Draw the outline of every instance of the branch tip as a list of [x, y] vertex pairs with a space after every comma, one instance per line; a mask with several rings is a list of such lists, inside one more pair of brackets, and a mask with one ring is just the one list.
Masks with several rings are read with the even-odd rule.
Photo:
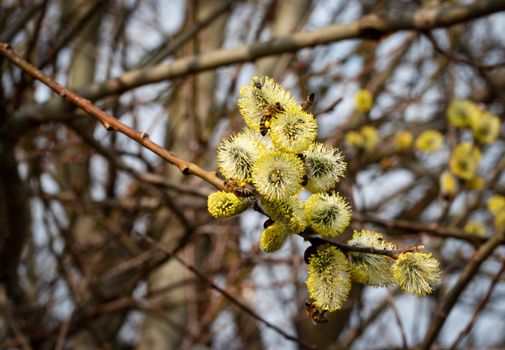
[[314, 103], [315, 95], [314, 93], [310, 93], [310, 95], [306, 97], [304, 101], [302, 102], [301, 107], [303, 111], [307, 111], [312, 105]]
[[104, 127], [107, 131], [113, 131], [114, 129], [110, 123], [105, 122], [102, 123]]

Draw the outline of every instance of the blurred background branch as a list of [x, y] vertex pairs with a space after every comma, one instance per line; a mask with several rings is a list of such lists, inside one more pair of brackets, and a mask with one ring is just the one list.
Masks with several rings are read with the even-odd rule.
[[[8, 349], [118, 349], [297, 348], [311, 345], [321, 349], [428, 348], [504, 348], [502, 299], [504, 292], [502, 211], [488, 205], [489, 199], [505, 195], [505, 145], [502, 127], [492, 144], [477, 142], [473, 130], [456, 127], [446, 119], [447, 108], [454, 99], [469, 99], [481, 110], [505, 120], [504, 0], [459, 1], [371, 0], [351, 1], [301, 0], [157, 1], [45, 0], [32, 2], [9, 0], [0, 2], [0, 38], [20, 56], [62, 87], [59, 96], [0, 58], [0, 284], [0, 347]], [[302, 255], [309, 244], [300, 237], [291, 237], [281, 251], [268, 255], [259, 250], [258, 242], [265, 217], [251, 211], [233, 219], [213, 220], [206, 211], [206, 196], [224, 183], [216, 176], [215, 151], [220, 140], [243, 127], [236, 103], [240, 88], [255, 75], [269, 75], [290, 89], [300, 103], [313, 92], [317, 96], [311, 108], [320, 123], [320, 140], [341, 148], [349, 167], [337, 189], [353, 205], [352, 229], [377, 229], [401, 247], [424, 246], [441, 261], [444, 281], [434, 295], [415, 300], [401, 292], [353, 284], [349, 300], [340, 311], [328, 315], [328, 323], [315, 327], [306, 314], [306, 266]], [[475, 181], [457, 180], [457, 190], [448, 194], [440, 179], [458, 145], [468, 141], [478, 146], [482, 154]], [[439, 152], [426, 153], [415, 144], [424, 131], [439, 131], [444, 140]], [[359, 111], [353, 97], [358, 89], [370, 91], [374, 102], [370, 111]], [[99, 118], [93, 120], [61, 97], [73, 98]], [[409, 132], [412, 141], [406, 148], [398, 148], [401, 132]], [[343, 247], [353, 232], [349, 228], [337, 240]], [[211, 288], [209, 284], [227, 292], [238, 304]], [[134, 139], [105, 130], [103, 126], [122, 131]], [[146, 147], [163, 154], [164, 161], [147, 151]], [[184, 176], [186, 169], [201, 176]], [[159, 245], [172, 254], [161, 254]]]

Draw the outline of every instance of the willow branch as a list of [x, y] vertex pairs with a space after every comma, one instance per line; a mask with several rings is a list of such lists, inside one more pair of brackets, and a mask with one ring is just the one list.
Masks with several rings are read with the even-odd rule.
[[138, 236], [154, 248], [169, 257], [171, 257], [176, 260], [192, 272], [198, 278], [222, 295], [249, 315], [275, 331], [285, 338], [298, 344], [301, 348], [308, 349], [313, 349], [313, 346], [304, 343], [304, 342], [297, 338], [288, 334], [283, 330], [281, 328], [266, 320], [249, 307], [241, 302], [235, 297], [227, 291], [220, 287], [210, 280], [201, 272], [193, 266], [187, 263], [176, 255], [163, 245], [157, 242], [148, 236], [140, 235]]
[[354, 252], [367, 254], [382, 255], [387, 256], [393, 259], [397, 260], [400, 255], [404, 253], [411, 252], [415, 252], [424, 249], [424, 246], [421, 244], [416, 244], [408, 247], [396, 249], [380, 249], [372, 247], [362, 247], [345, 244], [336, 242], [329, 240], [326, 241], [338, 248], [344, 252]]
[[[368, 328], [386, 309], [389, 303], [389, 296], [387, 296], [372, 310], [366, 318], [361, 320], [357, 325], [353, 327], [348, 329], [340, 339], [336, 345], [336, 349], [341, 350], [350, 349], [352, 345]], [[391, 293], [395, 296], [401, 291], [397, 288]]]
[[478, 69], [487, 70], [493, 70], [505, 66], [505, 62], [502, 62], [494, 64], [481, 64], [475, 61], [470, 60], [463, 57], [460, 57], [451, 53], [451, 52], [445, 50], [440, 46], [435, 38], [431, 32], [425, 32], [424, 35], [430, 42], [436, 52], [446, 57], [450, 60], [456, 63], [461, 64], [472, 66]]
[[426, 224], [404, 220], [384, 219], [368, 215], [364, 215], [354, 211], [352, 215], [352, 220], [359, 223], [372, 223], [387, 229], [399, 229], [411, 233], [419, 234], [422, 233], [432, 236], [444, 238], [453, 238], [466, 241], [476, 246], [479, 246], [485, 242], [486, 242], [486, 238], [476, 236], [467, 234], [462, 230], [454, 228], [443, 227], [436, 224]]
[[491, 283], [485, 296], [480, 302], [474, 312], [470, 320], [465, 327], [459, 334], [457, 338], [451, 346], [450, 350], [456, 350], [461, 342], [464, 338], [470, 331], [475, 324], [480, 313], [484, 308], [490, 300], [494, 290], [500, 280], [502, 275], [505, 271], [505, 260], [504, 260], [501, 267], [499, 271], [494, 277]]
[[505, 233], [502, 232], [497, 233], [476, 251], [470, 261], [462, 272], [458, 280], [454, 286], [443, 299], [442, 305], [438, 308], [434, 318], [431, 320], [431, 326], [423, 340], [423, 342], [416, 348], [420, 350], [430, 349], [433, 343], [436, 339], [442, 328], [450, 312], [456, 303], [459, 297], [465, 288], [474, 276], [481, 265], [493, 252], [497, 247], [505, 241]]
[[[352, 22], [334, 25], [309, 31], [299, 32], [292, 35], [279, 37], [263, 42], [247, 45], [242, 45], [235, 48], [220, 49], [198, 55], [187, 56], [168, 63], [162, 63], [151, 68], [131, 70], [118, 77], [102, 82], [92, 84], [77, 91], [79, 95], [91, 100], [95, 100], [111, 95], [120, 93], [144, 85], [168, 80], [233, 64], [248, 62], [264, 57], [290, 52], [294, 52], [303, 48], [326, 44], [348, 39], [376, 39], [389, 34], [404, 30], [426, 31], [437, 28], [446, 27], [478, 18], [497, 12], [505, 10], [505, 0], [479, 0], [471, 4], [434, 7], [399, 13], [395, 12], [380, 14], [370, 14]], [[54, 99], [43, 105], [31, 105], [17, 112], [14, 117], [14, 122], [22, 124], [33, 120], [35, 114], [41, 120], [46, 115], [56, 114], [66, 107], [58, 100]]]
[[222, 180], [217, 177], [215, 173], [202, 169], [197, 165], [181, 158], [152, 141], [147, 133], [136, 131], [104, 111], [92, 104], [89, 100], [84, 98], [71, 90], [62, 86], [41, 71], [19, 56], [5, 43], [0, 43], [0, 54], [35, 79], [38, 80], [50, 88], [56, 93], [63, 98], [82, 109], [97, 120], [109, 131], [116, 131], [121, 133], [148, 149], [170, 163], [178, 167], [181, 172], [185, 175], [192, 174], [201, 178], [219, 189], [225, 190], [226, 188]]

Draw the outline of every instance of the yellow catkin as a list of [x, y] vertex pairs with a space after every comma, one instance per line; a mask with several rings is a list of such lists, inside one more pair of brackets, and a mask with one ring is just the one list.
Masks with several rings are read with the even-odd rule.
[[260, 240], [260, 247], [263, 251], [268, 252], [273, 252], [279, 250], [283, 245], [287, 236], [286, 228], [283, 224], [275, 223], [268, 227], [262, 232]]
[[409, 149], [412, 145], [413, 141], [413, 136], [411, 132], [403, 130], [404, 131], [398, 131], [394, 136], [394, 144], [396, 149], [401, 151]]
[[354, 103], [356, 110], [362, 112], [366, 112], [370, 111], [373, 106], [373, 97], [371, 93], [367, 90], [363, 89], [359, 90], [358, 90], [354, 97]]
[[500, 212], [505, 210], [505, 196], [501, 195], [495, 195], [497, 194], [490, 196], [487, 202], [487, 207], [490, 212], [495, 216]]
[[216, 218], [224, 218], [232, 216], [239, 214], [248, 208], [250, 204], [250, 200], [244, 200], [238, 197], [234, 194], [229, 192], [219, 191], [220, 192], [215, 192], [209, 195], [208, 200], [208, 210], [211, 215]]
[[309, 222], [312, 229], [322, 236], [329, 237], [335, 237], [341, 234], [350, 222], [351, 210], [349, 204], [337, 193], [334, 192], [330, 193], [317, 193], [310, 196], [306, 201], [304, 207], [305, 215]]
[[479, 149], [470, 143], [460, 143], [453, 151], [449, 163], [450, 169], [453, 174], [462, 179], [467, 180], [471, 180], [476, 174], [479, 163], [481, 157], [481, 153]]
[[415, 147], [419, 150], [428, 153], [432, 153], [440, 150], [443, 144], [444, 139], [443, 135], [439, 131], [433, 130], [426, 130], [419, 135], [416, 139], [415, 143]]
[[431, 254], [423, 253], [401, 253], [393, 269], [393, 275], [398, 286], [405, 291], [418, 296], [425, 296], [432, 293], [434, 289], [440, 282], [440, 275], [439, 264], [437, 260], [433, 258]]
[[[384, 255], [370, 254], [353, 252], [348, 253], [349, 258], [351, 277], [360, 284], [367, 284], [376, 287], [392, 285], [393, 281], [393, 269], [394, 259]], [[355, 231], [351, 240], [346, 243], [356, 247], [370, 247], [378, 249], [392, 250], [397, 248], [393, 243], [385, 241], [382, 234], [369, 230], [363, 230], [359, 231]]]
[[339, 250], [333, 246], [326, 246], [318, 249], [317, 253], [309, 258], [308, 273], [308, 278], [306, 282], [310, 297], [314, 300], [314, 304], [318, 309], [323, 310], [332, 311], [340, 309], [348, 297], [351, 286], [351, 282], [348, 270], [348, 263], [344, 254]]

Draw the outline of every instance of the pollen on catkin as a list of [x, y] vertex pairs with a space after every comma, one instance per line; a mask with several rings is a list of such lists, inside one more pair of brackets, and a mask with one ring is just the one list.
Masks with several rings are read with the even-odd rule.
[[426, 130], [419, 135], [416, 139], [415, 143], [415, 147], [419, 150], [428, 153], [432, 153], [440, 150], [443, 144], [444, 139], [443, 135], [439, 131], [433, 130]]
[[450, 103], [447, 109], [446, 113], [450, 123], [456, 127], [460, 127], [462, 128], [466, 127], [470, 127], [473, 119], [477, 118], [481, 112], [478, 106], [472, 102], [467, 100], [455, 100]]
[[460, 178], [465, 180], [469, 180], [473, 178], [476, 174], [479, 163], [481, 157], [481, 153], [479, 149], [470, 143], [460, 143], [453, 151], [449, 163], [450, 169], [453, 174]]
[[[356, 252], [348, 252], [350, 267], [351, 278], [361, 284], [367, 284], [375, 287], [379, 287], [391, 285], [394, 281], [393, 276], [393, 271], [394, 259], [384, 255], [362, 253]], [[369, 230], [354, 231], [353, 238], [346, 243], [349, 245], [359, 247], [364, 247], [388, 250], [393, 250], [397, 248], [393, 243], [385, 241], [382, 234]]]
[[263, 198], [260, 203], [262, 209], [271, 219], [285, 226], [290, 233], [298, 233], [304, 230], [308, 224], [303, 210], [303, 206], [298, 197], [298, 192], [284, 200], [274, 201], [269, 201]]
[[296, 105], [286, 106], [285, 111], [271, 122], [270, 135], [274, 144], [278, 149], [283, 151], [297, 154], [302, 152], [308, 148], [309, 146], [316, 138], [318, 129], [316, 120], [312, 115], [306, 112], [302, 111], [300, 107]]
[[248, 208], [251, 203], [248, 199], [242, 199], [238, 197], [234, 194], [229, 192], [219, 191], [213, 193], [209, 195], [208, 200], [208, 210], [211, 215], [216, 218], [224, 218], [232, 216], [239, 214]]
[[434, 258], [433, 258], [431, 253], [414, 253], [409, 252], [400, 254], [393, 269], [394, 278], [400, 288], [405, 291], [418, 296], [425, 296], [432, 293], [434, 289], [440, 282], [441, 273], [439, 269], [439, 262]]
[[350, 205], [338, 194], [334, 192], [332, 193], [316, 193], [311, 195], [304, 204], [304, 210], [306, 218], [307, 218], [312, 229], [322, 236], [327, 237], [335, 237], [341, 234], [350, 222], [351, 212]]
[[497, 138], [499, 134], [500, 130], [500, 121], [499, 117], [489, 112], [485, 112], [472, 119], [471, 124], [472, 131], [474, 136], [477, 141], [483, 144], [490, 144], [494, 142]]
[[317, 252], [309, 258], [308, 273], [308, 278], [306, 282], [310, 297], [314, 300], [314, 304], [317, 308], [322, 310], [333, 311], [341, 308], [343, 304], [347, 299], [351, 286], [351, 282], [348, 271], [348, 263], [344, 254], [334, 246], [324, 246], [319, 248]]
[[240, 111], [247, 125], [256, 132], [260, 132], [260, 125], [263, 111], [267, 106], [278, 102], [284, 108], [294, 105], [296, 105], [296, 101], [286, 89], [269, 77], [255, 77], [252, 78], [251, 83], [241, 88], [240, 93], [241, 97], [237, 101]]
[[252, 175], [252, 167], [257, 159], [266, 149], [250, 129], [245, 129], [244, 131], [234, 135], [222, 141], [218, 147], [217, 152], [217, 164], [220, 171], [227, 179], [250, 182]]
[[304, 153], [303, 151], [304, 160], [307, 170], [308, 181], [305, 187], [308, 190], [312, 192], [325, 192], [334, 188], [343, 176], [346, 168], [346, 163], [342, 155], [338, 149], [332, 146], [321, 143], [313, 143]]
[[263, 155], [258, 158], [253, 167], [252, 176], [252, 181], [257, 191], [268, 200], [275, 201], [287, 199], [291, 195], [297, 192], [302, 188], [301, 184], [305, 171], [302, 161], [296, 155], [282, 152], [272, 152]]
[[260, 247], [263, 251], [268, 252], [273, 252], [279, 250], [283, 245], [287, 236], [286, 226], [276, 222], [268, 227], [262, 232], [260, 240]]

